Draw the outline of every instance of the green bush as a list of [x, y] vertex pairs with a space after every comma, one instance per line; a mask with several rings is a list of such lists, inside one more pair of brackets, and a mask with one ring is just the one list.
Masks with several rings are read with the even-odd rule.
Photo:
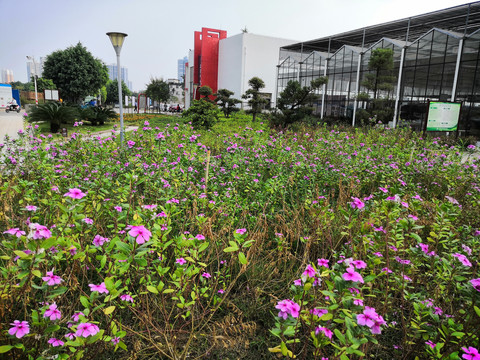
[[195, 129], [211, 129], [215, 122], [218, 121], [220, 111], [214, 103], [202, 99], [193, 101], [193, 105], [188, 109], [182, 113], [182, 117], [189, 119]]
[[73, 123], [78, 115], [78, 110], [74, 107], [73, 107], [56, 102], [51, 102], [44, 104], [40, 105], [32, 110], [29, 115], [28, 120], [30, 122], [46, 122], [50, 123], [50, 129], [52, 133], [58, 132], [62, 123]]

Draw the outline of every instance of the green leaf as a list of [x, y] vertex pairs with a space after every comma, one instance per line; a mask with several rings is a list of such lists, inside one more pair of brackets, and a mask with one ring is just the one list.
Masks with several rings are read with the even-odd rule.
[[234, 252], [240, 249], [237, 247], [228, 247], [223, 250], [225, 253]]
[[238, 257], [239, 257], [239, 261], [242, 265], [246, 265], [248, 262], [243, 252], [239, 252]]
[[110, 306], [106, 308], [103, 311], [105, 315], [109, 315], [110, 314], [115, 310], [116, 306]]
[[48, 326], [45, 330], [45, 333], [52, 333], [60, 329], [60, 326], [58, 325], [52, 325]]
[[89, 308], [90, 304], [88, 298], [84, 296], [81, 296], [80, 299], [81, 304], [86, 308]]
[[479, 308], [476, 306], [474, 306], [474, 309], [477, 315], [480, 317], [480, 308]]
[[166, 289], [162, 292], [165, 294], [168, 294], [174, 292], [174, 289]]
[[0, 353], [5, 353], [12, 349], [14, 347], [10, 345], [2, 345], [4, 346], [0, 346]]
[[144, 266], [143, 267], [147, 266], [148, 263], [146, 259], [140, 258], [135, 258], [135, 262], [140, 266]]
[[131, 250], [130, 246], [126, 243], [119, 241], [115, 243], [115, 246], [122, 252], [127, 254], [131, 252]]
[[152, 293], [156, 294], [160, 293], [159, 292], [156, 287], [152, 286], [148, 285], [150, 286], [147, 286], [147, 290]]
[[335, 329], [334, 332], [336, 336], [340, 341], [344, 346], [346, 342], [345, 337], [338, 329]]
[[43, 277], [42, 276], [41, 272], [39, 270], [35, 269], [36, 270], [32, 270], [32, 274], [35, 276], [39, 278]]

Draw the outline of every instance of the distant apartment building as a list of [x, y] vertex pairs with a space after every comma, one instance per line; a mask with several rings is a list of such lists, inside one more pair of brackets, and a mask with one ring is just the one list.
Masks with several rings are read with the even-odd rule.
[[43, 66], [45, 58], [40, 56], [40, 60], [35, 62], [31, 61], [27, 61], [27, 82], [30, 82], [33, 76], [35, 75], [38, 77], [42, 77], [43, 71]]
[[[121, 80], [126, 84], [130, 91], [134, 91], [132, 89], [132, 82], [128, 80], [128, 70], [125, 66], [121, 66], [120, 73], [121, 71]], [[113, 81], [117, 79], [118, 70], [117, 72], [118, 68], [116, 64], [109, 64], [111, 65], [107, 65], [109, 74], [109, 79]]]
[[186, 56], [182, 59], [178, 59], [177, 63], [178, 63], [177, 75], [177, 79], [183, 82], [184, 81], [185, 71], [185, 66], [187, 62], [188, 64], [188, 57]]
[[173, 105], [173, 103], [178, 104], [176, 103], [183, 105], [184, 103], [184, 98], [183, 81], [176, 79], [168, 79], [167, 82], [169, 87], [170, 97], [170, 101]]
[[9, 69], [2, 69], [1, 72], [1, 83], [5, 83], [7, 84], [13, 82], [14, 82], [13, 71]]

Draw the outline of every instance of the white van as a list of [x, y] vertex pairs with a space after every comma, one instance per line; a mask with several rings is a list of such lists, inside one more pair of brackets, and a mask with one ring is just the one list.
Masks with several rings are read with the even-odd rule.
[[6, 108], [8, 103], [12, 102], [12, 89], [11, 85], [7, 84], [0, 84], [0, 106], [1, 110]]

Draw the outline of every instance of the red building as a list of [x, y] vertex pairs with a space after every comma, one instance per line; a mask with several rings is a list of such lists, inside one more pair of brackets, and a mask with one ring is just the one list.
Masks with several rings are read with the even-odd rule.
[[[219, 45], [219, 41], [227, 37], [227, 31], [207, 28], [202, 28], [202, 31], [196, 31], [194, 34], [194, 63], [193, 82], [195, 87], [208, 86], [212, 89], [214, 93], [218, 91], [218, 65]], [[199, 95], [195, 92], [195, 99], [199, 99]]]

